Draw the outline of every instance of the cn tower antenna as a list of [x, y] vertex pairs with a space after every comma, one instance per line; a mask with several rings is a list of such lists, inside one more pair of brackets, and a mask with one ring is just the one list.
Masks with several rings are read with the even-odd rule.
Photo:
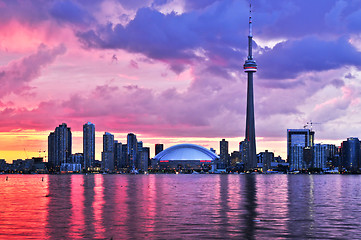
[[252, 37], [252, 9], [251, 0], [250, 0], [250, 4], [249, 15], [249, 36]]

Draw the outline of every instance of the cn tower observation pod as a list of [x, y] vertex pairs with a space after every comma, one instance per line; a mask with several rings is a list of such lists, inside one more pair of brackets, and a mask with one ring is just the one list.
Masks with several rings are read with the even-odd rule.
[[153, 159], [156, 161], [160, 168], [167, 168], [198, 169], [207, 168], [211, 166], [216, 161], [219, 159], [219, 156], [207, 149], [201, 146], [193, 144], [179, 144], [168, 148], [161, 152], [156, 155]]

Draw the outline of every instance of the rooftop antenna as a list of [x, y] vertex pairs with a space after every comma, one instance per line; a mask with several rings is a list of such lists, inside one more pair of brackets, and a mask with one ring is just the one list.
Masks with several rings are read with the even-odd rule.
[[249, 50], [248, 59], [251, 60], [253, 59], [252, 52], [252, 45], [251, 47], [253, 35], [252, 30], [252, 9], [251, 0], [249, 2]]

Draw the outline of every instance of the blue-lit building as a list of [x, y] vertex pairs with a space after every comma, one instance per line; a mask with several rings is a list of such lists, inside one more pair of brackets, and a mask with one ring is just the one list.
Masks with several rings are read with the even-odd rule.
[[313, 156], [314, 136], [314, 132], [309, 129], [287, 129], [287, 159], [290, 165], [290, 171], [300, 170], [304, 170], [309, 168], [313, 166]]
[[341, 167], [345, 169], [353, 171], [358, 170], [358, 167], [359, 169], [361, 165], [360, 162], [360, 142], [358, 138], [354, 137], [349, 137], [351, 138], [347, 138], [347, 141], [343, 141], [341, 145]]
[[314, 147], [314, 157], [313, 168], [317, 168], [321, 169], [326, 168], [327, 157], [328, 149], [328, 145], [322, 144], [315, 144]]

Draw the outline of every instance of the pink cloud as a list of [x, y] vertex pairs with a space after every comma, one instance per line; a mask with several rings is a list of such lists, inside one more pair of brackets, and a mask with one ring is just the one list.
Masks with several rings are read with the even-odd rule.
[[66, 49], [64, 45], [60, 45], [52, 49], [47, 48], [45, 45], [39, 45], [37, 52], [21, 59], [14, 61], [10, 62], [7, 66], [0, 67], [0, 82], [2, 86], [0, 89], [0, 96], [4, 97], [5, 96], [11, 93], [18, 94], [22, 94], [26, 92], [32, 88], [29, 85], [29, 83], [36, 78], [40, 76], [41, 70], [53, 62], [54, 62], [56, 57], [65, 53]]

